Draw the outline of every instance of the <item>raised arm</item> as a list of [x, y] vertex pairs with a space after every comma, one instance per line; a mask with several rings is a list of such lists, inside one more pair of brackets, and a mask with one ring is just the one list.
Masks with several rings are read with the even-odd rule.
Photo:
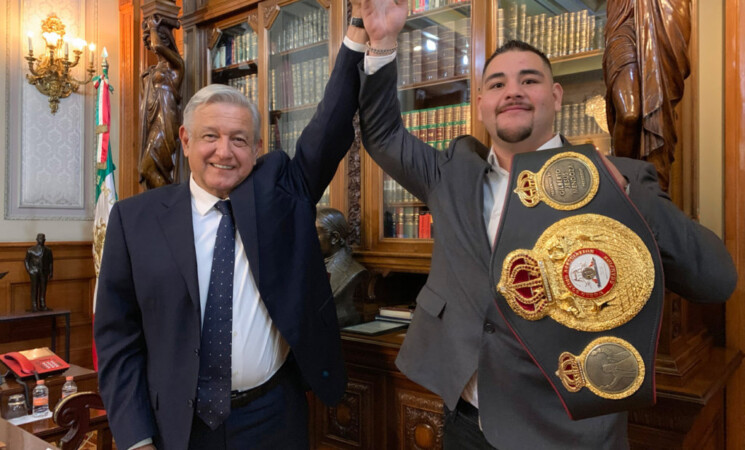
[[[403, 126], [396, 85], [397, 72], [395, 63], [390, 62], [372, 74], [369, 67], [358, 69], [361, 80], [360, 103], [360, 121], [363, 142], [367, 151], [380, 167], [390, 175], [407, 190], [426, 203], [428, 198], [427, 194], [439, 178], [438, 159], [448, 157], [409, 134]], [[397, 37], [405, 22], [407, 13], [407, 2], [401, 1], [397, 4], [392, 0], [363, 0], [362, 7], [365, 27], [370, 37], [370, 47], [379, 51], [395, 48]], [[376, 55], [368, 55], [371, 60]]]
[[[318, 201], [335, 174], [338, 165], [353, 143], [354, 137], [353, 117], [358, 109], [359, 78], [356, 71], [357, 64], [363, 59], [363, 53], [349, 49], [346, 45], [342, 45], [329, 79], [322, 99], [313, 117], [303, 131], [297, 143], [295, 156], [291, 164], [291, 170], [295, 176], [289, 178], [294, 181], [302, 180], [302, 184], [293, 187], [297, 190], [302, 190], [314, 203]], [[366, 30], [349, 25], [346, 37], [356, 43], [362, 45], [366, 44], [367, 38]], [[354, 0], [352, 4], [352, 15], [360, 18], [359, 0]]]

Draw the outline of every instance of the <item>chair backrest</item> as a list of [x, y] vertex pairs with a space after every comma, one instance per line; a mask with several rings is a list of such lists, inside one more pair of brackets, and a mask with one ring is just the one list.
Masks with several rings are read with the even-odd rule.
[[62, 450], [75, 450], [79, 448], [87, 433], [91, 430], [90, 425], [90, 409], [104, 410], [102, 399], [99, 394], [95, 392], [79, 392], [62, 399], [55, 407], [53, 419], [58, 426], [70, 429], [60, 441], [59, 445]]

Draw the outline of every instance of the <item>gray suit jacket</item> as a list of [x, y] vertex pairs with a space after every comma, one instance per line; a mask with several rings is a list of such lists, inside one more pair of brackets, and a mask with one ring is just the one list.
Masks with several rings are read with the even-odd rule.
[[[361, 66], [360, 120], [364, 145], [375, 161], [401, 185], [427, 204], [433, 214], [436, 236], [428, 280], [417, 298], [417, 309], [396, 363], [400, 370], [411, 379], [441, 396], [450, 409], [454, 409], [464, 387], [478, 369], [478, 393], [481, 423], [488, 441], [501, 450], [530, 448], [614, 449], [627, 447], [625, 412], [575, 421], [570, 420], [552, 387], [507, 327], [498, 312], [489, 282], [490, 245], [483, 217], [483, 186], [490, 167], [485, 158], [489, 150], [469, 135], [455, 139], [447, 150], [439, 152], [410, 135], [403, 127], [395, 84], [396, 64], [388, 64], [373, 75], [367, 76]], [[659, 188], [654, 169], [649, 163], [614, 157], [613, 162], [630, 182], [630, 198], [648, 223], [659, 245], [667, 287], [693, 301], [724, 302], [733, 291], [736, 281], [734, 265], [722, 242], [710, 231], [687, 218]]]

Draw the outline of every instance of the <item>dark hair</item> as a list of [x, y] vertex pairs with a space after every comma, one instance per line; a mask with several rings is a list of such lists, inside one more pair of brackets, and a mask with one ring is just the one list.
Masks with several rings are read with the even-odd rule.
[[338, 232], [342, 240], [345, 244], [350, 231], [344, 215], [337, 209], [324, 207], [317, 210], [316, 219], [329, 233], [334, 232]]
[[551, 63], [547, 56], [539, 49], [523, 41], [517, 40], [509, 40], [495, 51], [485, 62], [482, 73], [482, 79], [490, 62], [497, 56], [504, 53], [512, 51], [532, 52], [539, 56], [549, 69], [549, 73], [553, 76]]

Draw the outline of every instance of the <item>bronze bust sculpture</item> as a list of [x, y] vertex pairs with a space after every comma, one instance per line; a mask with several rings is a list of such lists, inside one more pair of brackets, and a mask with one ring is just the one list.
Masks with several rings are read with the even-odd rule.
[[150, 189], [173, 183], [176, 176], [173, 170], [179, 166], [178, 128], [181, 122], [180, 93], [184, 70], [184, 63], [177, 49], [173, 35], [173, 29], [179, 27], [179, 20], [154, 14], [143, 20], [143, 38], [146, 48], [154, 52], [158, 60], [157, 64], [150, 66], [141, 76], [140, 121], [141, 145], [139, 167], [140, 181], [146, 189]]
[[655, 165], [662, 188], [667, 191], [677, 138], [675, 127], [675, 107], [682, 97], [684, 89], [684, 81], [691, 71], [687, 51], [691, 30], [691, 0], [616, 0], [607, 4], [607, 22], [605, 30], [606, 48], [603, 57], [603, 69], [605, 81], [608, 125], [616, 155], [647, 160]]
[[26, 269], [29, 274], [31, 283], [31, 311], [36, 312], [50, 310], [46, 305], [45, 294], [48, 280], [53, 276], [53, 258], [52, 251], [49, 247], [45, 246], [45, 234], [39, 233], [36, 238], [37, 243], [28, 249], [25, 259], [25, 265]]
[[355, 305], [354, 298], [355, 290], [367, 275], [367, 269], [352, 258], [351, 250], [346, 242], [349, 234], [349, 227], [342, 213], [334, 208], [320, 208], [317, 212], [316, 227], [330, 282], [336, 305], [338, 319], [340, 328], [361, 322], [361, 315]]

